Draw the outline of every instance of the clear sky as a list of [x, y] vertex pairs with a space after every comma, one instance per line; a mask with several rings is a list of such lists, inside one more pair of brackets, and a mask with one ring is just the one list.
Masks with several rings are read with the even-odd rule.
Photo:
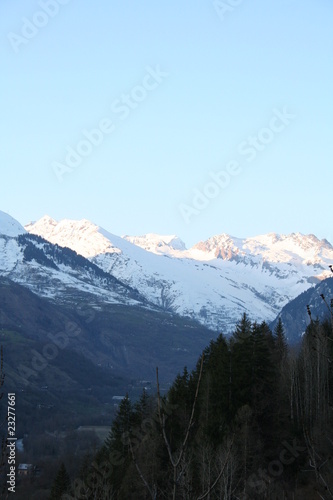
[[332, 213], [333, 101], [333, 0], [229, 0], [217, 2], [200, 0], [136, 1], [84, 0], [2, 0], [0, 7], [1, 166], [0, 209], [9, 213], [23, 224], [47, 214], [55, 218], [89, 219], [116, 234], [140, 235], [149, 232], [179, 235], [189, 246], [222, 231], [241, 238], [271, 232], [286, 233], [312, 233], [333, 243]]

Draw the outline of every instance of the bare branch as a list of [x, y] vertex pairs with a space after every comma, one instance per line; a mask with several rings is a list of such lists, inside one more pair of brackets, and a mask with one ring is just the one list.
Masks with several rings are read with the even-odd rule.
[[186, 446], [188, 439], [190, 430], [193, 424], [194, 415], [196, 403], [197, 401], [202, 374], [203, 368], [204, 355], [203, 354], [201, 361], [200, 371], [198, 381], [196, 388], [196, 390], [195, 397], [193, 402], [191, 415], [186, 434], [183, 442], [182, 445], [179, 457], [176, 463], [177, 467], [179, 464], [182, 456]]
[[161, 411], [161, 402], [160, 391], [158, 373], [158, 367], [156, 367], [157, 386], [158, 406], [158, 411], [159, 419], [162, 431], [163, 438], [167, 449], [170, 461], [173, 467], [176, 467], [176, 465], [173, 458], [170, 444], [166, 435], [165, 426], [165, 415], [162, 416]]
[[142, 472], [141, 471], [136, 459], [134, 453], [132, 446], [131, 440], [129, 440], [129, 445], [133, 461], [133, 462], [142, 481], [149, 492], [150, 496], [151, 496], [152, 500], [156, 500], [157, 496], [157, 494], [156, 487], [155, 487], [152, 489], [151, 489]]
[[234, 433], [232, 439], [225, 461], [221, 470], [217, 477], [213, 483], [209, 488], [204, 494], [197, 498], [197, 500], [202, 500], [208, 496], [212, 490], [213, 490], [220, 479], [228, 462], [231, 451], [233, 445], [234, 439]]
[[203, 368], [204, 354], [202, 356], [199, 375], [194, 399], [190, 419], [187, 428], [186, 433], [179, 452], [178, 458], [176, 460], [173, 456], [170, 444], [166, 434], [165, 427], [165, 415], [162, 416], [161, 409], [161, 400], [159, 383], [158, 370], [158, 366], [156, 369], [157, 386], [158, 408], [158, 412], [160, 424], [161, 425], [163, 438], [166, 446], [171, 464], [173, 468], [173, 499], [176, 499], [176, 493], [178, 481], [177, 476], [177, 469], [179, 465], [186, 447], [188, 440], [190, 431], [193, 425], [194, 421], [194, 417], [195, 409], [199, 391], [199, 388], [202, 376]]

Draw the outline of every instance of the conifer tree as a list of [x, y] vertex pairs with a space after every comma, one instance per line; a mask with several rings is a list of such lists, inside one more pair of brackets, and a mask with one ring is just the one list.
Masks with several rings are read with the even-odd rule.
[[235, 341], [240, 344], [241, 343], [245, 343], [249, 341], [251, 337], [251, 332], [252, 326], [251, 321], [246, 313], [243, 313], [241, 320], [236, 324], [236, 328], [234, 333], [233, 336], [234, 341]]
[[128, 454], [128, 444], [126, 444], [129, 435], [133, 424], [133, 411], [132, 404], [127, 393], [126, 395], [119, 404], [119, 408], [116, 417], [113, 422], [111, 428], [109, 435], [105, 443], [107, 448], [110, 449], [112, 448], [122, 452], [126, 455]]
[[232, 336], [230, 341], [231, 353], [231, 403], [233, 416], [235, 415], [239, 408], [250, 403], [252, 368], [252, 362], [250, 353], [252, 353], [253, 348], [252, 327], [251, 322], [246, 313], [244, 313], [239, 323], [237, 323], [235, 331]]
[[113, 471], [110, 479], [111, 483], [116, 490], [120, 488], [123, 478], [125, 475], [131, 461], [130, 441], [132, 438], [132, 434], [134, 422], [134, 414], [133, 407], [128, 395], [127, 393], [120, 403], [117, 414], [112, 424], [110, 433], [105, 443], [106, 448], [109, 456], [113, 457]]
[[193, 402], [192, 393], [189, 389], [189, 374], [186, 366], [182, 374], [178, 374], [174, 382], [168, 392], [167, 400], [171, 407], [175, 406], [176, 407], [166, 421], [166, 427], [170, 432], [170, 444], [173, 449], [177, 447], [183, 438], [184, 430], [187, 426]]
[[272, 434], [271, 429], [275, 422], [276, 408], [276, 397], [278, 373], [273, 358], [273, 350], [272, 352], [273, 340], [272, 333], [267, 324], [263, 322], [260, 324], [254, 323], [252, 327], [252, 346], [251, 363], [252, 367], [251, 374], [251, 393], [250, 404], [258, 426], [261, 430], [261, 435], [266, 441], [272, 438]]
[[226, 426], [230, 423], [231, 417], [231, 363], [229, 346], [223, 335], [219, 335], [216, 341], [211, 342], [209, 348], [205, 353], [206, 361], [206, 365], [202, 383], [202, 394], [200, 398], [200, 403], [201, 421], [204, 427], [204, 432], [206, 432], [212, 443], [217, 444], [221, 443], [226, 431]]
[[135, 403], [134, 407], [134, 411], [136, 418], [137, 421], [139, 425], [143, 420], [149, 416], [151, 408], [151, 399], [145, 389], [143, 389], [142, 393], [138, 402]]
[[295, 360], [289, 354], [288, 345], [281, 317], [279, 317], [273, 333], [274, 346], [272, 359], [275, 365], [277, 380], [277, 392], [275, 397], [276, 417], [275, 419], [276, 437], [281, 443], [288, 434], [288, 422], [293, 414], [292, 408], [293, 386], [295, 379]]
[[59, 469], [56, 477], [53, 483], [50, 496], [50, 500], [61, 500], [63, 494], [68, 493], [70, 489], [71, 481], [70, 483], [70, 478], [65, 467], [64, 463], [62, 462]]
[[288, 352], [288, 348], [283, 325], [281, 317], [280, 316], [274, 330], [275, 347], [277, 360], [279, 366], [285, 358]]

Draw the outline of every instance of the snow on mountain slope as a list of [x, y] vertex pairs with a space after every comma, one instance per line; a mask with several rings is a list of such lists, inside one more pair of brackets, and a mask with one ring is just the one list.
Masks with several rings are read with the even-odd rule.
[[190, 249], [190, 253], [197, 258], [200, 258], [200, 253], [202, 259], [206, 259], [208, 255], [209, 259], [219, 258], [226, 260], [231, 260], [242, 261], [254, 265], [260, 262], [266, 262], [272, 265], [276, 264], [287, 263], [298, 266], [303, 265], [307, 265], [318, 266], [318, 270], [321, 270], [328, 275], [327, 267], [332, 260], [333, 252], [333, 246], [326, 240], [319, 240], [313, 235], [303, 235], [299, 233], [293, 233], [289, 235], [279, 235], [275, 233], [244, 239], [235, 238], [224, 234], [212, 237], [204, 242], [199, 243]]
[[104, 237], [97, 226], [87, 220], [83, 220], [77, 221], [65, 219], [59, 222], [46, 215], [38, 221], [34, 223], [29, 223], [24, 228], [30, 233], [38, 235], [53, 243], [64, 247], [68, 247], [87, 258], [103, 253], [117, 251], [108, 239]]
[[312, 235], [304, 236], [297, 233], [288, 236], [272, 234], [244, 239], [234, 238], [225, 234], [218, 235], [187, 250], [172, 236], [167, 237], [151, 234], [139, 237], [118, 237], [86, 220], [78, 221], [63, 220], [58, 223], [48, 218], [43, 218], [39, 222], [25, 227], [29, 231], [39, 234], [53, 243], [69, 247], [87, 257], [105, 271], [139, 291], [148, 300], [163, 308], [198, 320], [207, 326], [227, 332], [231, 329], [244, 311], [257, 320], [273, 320], [285, 304], [328, 274], [328, 265], [333, 262], [333, 247], [326, 241], [320, 241]]
[[0, 212], [0, 235], [4, 235], [12, 237], [18, 236], [20, 234], [24, 234], [26, 231], [21, 224], [12, 217], [6, 213], [1, 211]]
[[94, 305], [103, 302], [121, 304], [141, 305], [148, 306], [147, 301], [135, 290], [110, 275], [105, 273], [98, 267], [72, 250], [54, 245], [38, 236], [27, 233], [21, 225], [9, 216], [4, 216], [1, 212], [0, 225], [0, 274], [28, 288], [39, 295], [70, 304], [76, 304], [80, 301]]
[[181, 251], [186, 250], [185, 244], [180, 238], [175, 235], [166, 235], [162, 236], [154, 233], [149, 233], [142, 236], [123, 236], [123, 238], [140, 247], [148, 251], [159, 254], [164, 253], [172, 253], [172, 250], [177, 250]]

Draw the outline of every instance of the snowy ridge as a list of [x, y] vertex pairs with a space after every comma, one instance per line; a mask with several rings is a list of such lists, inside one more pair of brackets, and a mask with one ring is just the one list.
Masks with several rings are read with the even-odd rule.
[[153, 233], [149, 233], [142, 236], [132, 236], [124, 235], [123, 238], [140, 247], [148, 251], [159, 254], [164, 253], [168, 253], [173, 250], [177, 250], [181, 251], [186, 250], [185, 244], [178, 236], [174, 235], [160, 235]]
[[198, 258], [199, 254], [194, 252], [198, 250], [209, 259], [220, 258], [224, 260], [242, 260], [245, 262], [268, 262], [273, 264], [288, 263], [311, 265], [318, 265], [327, 270], [328, 263], [331, 261], [333, 253], [333, 246], [326, 240], [320, 240], [313, 235], [303, 235], [299, 233], [293, 233], [289, 235], [279, 235], [275, 233], [243, 239], [235, 238], [225, 234], [215, 236], [194, 246], [190, 251], [194, 255]]
[[20, 234], [24, 234], [26, 231], [21, 224], [12, 217], [4, 212], [0, 211], [0, 235], [10, 236], [11, 237], [15, 237], [19, 235]]
[[65, 219], [59, 222], [46, 215], [37, 222], [26, 225], [25, 229], [30, 233], [38, 235], [53, 243], [64, 247], [68, 247], [87, 258], [111, 251], [119, 251], [114, 248], [109, 239], [102, 235], [103, 230], [89, 221], [84, 219], [79, 221]]
[[[0, 235], [0, 274], [28, 288], [39, 295], [45, 297], [65, 303], [74, 304], [79, 300], [93, 306], [101, 302], [118, 304], [147, 306], [146, 300], [135, 291], [112, 276], [105, 273], [91, 262], [69, 249], [54, 245], [39, 237], [28, 233], [23, 229], [23, 233], [18, 226], [16, 231], [10, 231], [15, 234], [20, 230], [21, 234], [14, 236]], [[16, 227], [12, 223], [10, 227]]]
[[40, 235], [54, 243], [71, 248], [88, 258], [106, 272], [139, 291], [148, 301], [167, 310], [191, 317], [212, 328], [226, 332], [231, 329], [243, 312], [248, 312], [251, 317], [257, 320], [273, 320], [285, 304], [329, 274], [328, 265], [333, 262], [333, 247], [325, 240], [320, 241], [313, 235], [304, 236], [298, 233], [283, 235], [272, 233], [251, 238], [242, 239], [223, 234], [215, 236], [186, 250], [184, 245], [176, 236], [160, 236], [153, 233], [138, 237], [132, 236], [118, 237], [86, 220], [76, 221], [64, 220], [57, 223], [49, 218], [44, 219], [25, 227], [29, 231]]

